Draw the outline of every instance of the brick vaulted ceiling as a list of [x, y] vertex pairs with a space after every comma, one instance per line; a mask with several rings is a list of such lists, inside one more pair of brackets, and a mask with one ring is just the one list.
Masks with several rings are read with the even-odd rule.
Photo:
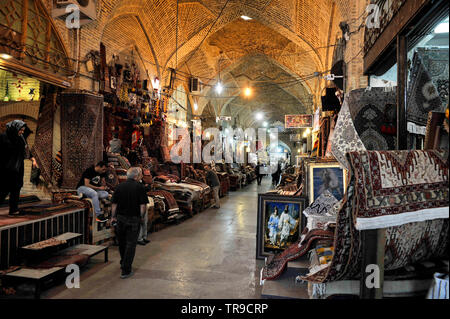
[[[243, 101], [235, 102], [239, 95], [239, 87], [245, 84], [255, 87], [254, 93], [263, 89], [265, 85], [278, 92], [286, 92], [289, 99], [297, 100], [299, 108], [288, 111], [310, 112], [314, 101], [319, 97], [324, 86], [324, 81], [310, 76], [315, 72], [324, 72], [330, 69], [332, 60], [333, 47], [340, 32], [339, 22], [351, 14], [348, 3], [353, 1], [332, 0], [178, 0], [178, 28], [177, 24], [177, 0], [120, 0], [110, 1], [102, 0], [100, 17], [103, 30], [101, 38], [110, 48], [136, 48], [150, 77], [157, 76], [166, 81], [168, 76], [167, 68], [175, 68], [182, 73], [176, 78], [181, 81], [186, 81], [188, 73], [196, 76], [206, 83], [205, 89], [201, 96], [196, 97], [200, 114], [206, 106], [213, 108], [216, 115], [231, 112], [231, 105], [248, 104]], [[216, 99], [209, 88], [217, 82], [219, 76], [226, 86], [231, 88], [226, 92], [230, 98]], [[245, 21], [240, 18], [241, 14], [249, 16], [253, 20]], [[275, 105], [276, 101], [272, 99], [264, 104]], [[273, 94], [274, 98], [281, 95]], [[294, 83], [288, 85], [282, 83]]]

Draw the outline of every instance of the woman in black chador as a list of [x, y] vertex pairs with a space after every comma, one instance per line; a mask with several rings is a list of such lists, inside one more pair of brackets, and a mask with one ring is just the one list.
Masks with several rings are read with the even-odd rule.
[[31, 157], [31, 153], [28, 147], [26, 140], [31, 131], [26, 125], [26, 123], [20, 120], [14, 120], [6, 124], [6, 132], [1, 134], [0, 135], [0, 204], [2, 204], [9, 193], [9, 214], [13, 215], [19, 212], [18, 206], [20, 191], [23, 185], [24, 171], [24, 159], [28, 158], [32, 160], [33, 166], [37, 166], [35, 159]]

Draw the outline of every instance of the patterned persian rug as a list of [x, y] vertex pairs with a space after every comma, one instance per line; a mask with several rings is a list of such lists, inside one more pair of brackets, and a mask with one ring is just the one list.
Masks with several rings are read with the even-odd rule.
[[75, 93], [61, 93], [62, 98], [61, 121], [61, 127], [62, 141], [66, 141], [62, 145], [63, 178], [62, 183], [62, 188], [74, 188], [78, 182], [83, 171], [90, 166], [95, 164], [103, 158], [102, 154], [103, 146], [103, 97], [89, 94]]
[[[330, 266], [302, 277], [302, 279], [317, 283], [341, 280], [358, 279], [361, 271], [362, 255], [361, 233], [356, 227], [364, 229], [377, 228], [386, 228], [385, 263], [385, 270], [394, 270], [414, 263], [428, 260], [432, 258], [448, 257], [448, 165], [443, 157], [443, 153], [436, 151], [383, 151], [379, 152], [353, 152], [348, 155], [351, 162], [351, 177], [342, 209], [338, 212], [334, 241], [335, 252]], [[370, 176], [362, 175], [360, 166], [367, 166], [370, 160], [375, 161], [372, 168], [373, 180], [365, 180]], [[446, 205], [446, 218], [443, 212]], [[373, 219], [368, 222], [362, 219]], [[419, 221], [426, 219], [434, 220]]]
[[428, 112], [433, 111], [444, 111], [445, 106], [442, 100], [429, 72], [422, 61], [421, 54], [415, 52], [413, 59], [413, 63], [411, 73], [411, 81], [408, 92], [408, 99], [406, 117], [407, 115], [407, 121], [423, 127], [427, 125]]
[[396, 93], [395, 89], [390, 91], [385, 91], [385, 88], [375, 87], [370, 90], [363, 89], [359, 89], [351, 91], [348, 98], [349, 110], [351, 114], [355, 128], [364, 145], [367, 150], [394, 150], [396, 147], [396, 137], [395, 133], [387, 134], [383, 131], [383, 127], [389, 126], [396, 127]]
[[362, 151], [366, 150], [366, 149], [358, 134], [356, 130], [349, 110], [348, 95], [347, 95], [340, 111], [338, 117], [333, 133], [330, 150], [332, 154], [341, 165], [347, 169], [349, 168], [349, 164], [345, 156], [347, 152], [354, 151]]
[[42, 102], [40, 107], [35, 140], [32, 151], [39, 166], [43, 178], [46, 183], [52, 183], [52, 154], [51, 150], [53, 146], [53, 124], [54, 114], [56, 110], [56, 93], [48, 93]]

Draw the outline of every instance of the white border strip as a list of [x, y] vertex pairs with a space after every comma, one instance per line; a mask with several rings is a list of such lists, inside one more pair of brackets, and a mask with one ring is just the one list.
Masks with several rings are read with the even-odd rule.
[[449, 218], [449, 206], [443, 207], [427, 209], [420, 210], [413, 212], [409, 212], [392, 215], [364, 218], [357, 218], [355, 227], [358, 230], [377, 229], [403, 225], [403, 224], [443, 218]]

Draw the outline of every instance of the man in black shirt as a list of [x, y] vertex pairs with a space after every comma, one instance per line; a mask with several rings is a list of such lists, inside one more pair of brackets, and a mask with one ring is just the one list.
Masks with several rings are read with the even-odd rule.
[[88, 168], [84, 171], [77, 186], [77, 192], [91, 199], [92, 201], [97, 218], [97, 221], [102, 222], [106, 222], [107, 220], [102, 212], [101, 212], [99, 200], [100, 199], [108, 198], [109, 194], [106, 190], [107, 189], [104, 185], [106, 184], [105, 180], [107, 168], [105, 162], [101, 161], [95, 165]]
[[213, 191], [214, 196], [215, 200], [215, 204], [214, 208], [220, 208], [220, 200], [219, 195], [220, 183], [219, 179], [217, 175], [211, 168], [209, 165], [204, 165], [204, 169], [206, 170], [206, 179], [208, 186], [210, 186]]
[[118, 185], [114, 193], [112, 200], [112, 223], [117, 222], [117, 229], [116, 233], [119, 244], [119, 250], [121, 258], [121, 268], [122, 270], [121, 279], [127, 278], [133, 275], [132, 268], [132, 264], [134, 257], [141, 224], [146, 212], [146, 205], [148, 201], [147, 195], [143, 184], [139, 182], [143, 177], [141, 168], [137, 167], [132, 167], [127, 172], [127, 181]]

